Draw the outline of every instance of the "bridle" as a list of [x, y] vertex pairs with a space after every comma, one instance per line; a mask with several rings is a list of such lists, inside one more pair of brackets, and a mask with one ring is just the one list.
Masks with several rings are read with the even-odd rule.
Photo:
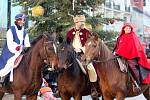
[[[45, 56], [44, 60], [46, 61], [47, 65], [51, 66], [53, 70], [54, 66], [53, 63], [50, 62], [49, 59], [47, 47], [47, 45], [45, 45], [46, 44], [48, 44], [54, 41], [46, 41], [48, 42], [44, 42], [44, 50], [45, 52]], [[53, 47], [56, 54], [56, 47], [54, 43], [53, 42]]]
[[102, 42], [99, 48], [98, 47], [99, 51], [98, 49], [98, 55], [97, 53], [98, 57], [97, 56], [98, 59], [94, 59], [91, 61], [99, 63], [104, 63], [108, 61], [116, 59], [118, 56], [114, 56], [111, 58], [104, 59], [100, 60], [99, 57], [100, 59], [101, 53], [100, 52], [102, 48], [102, 45], [103, 41], [100, 42]]
[[[61, 49], [57, 52], [60, 52], [62, 55], [62, 52], [66, 52], [70, 55], [66, 55], [67, 57], [67, 59], [65, 59], [65, 63], [66, 67], [63, 68], [66, 69], [67, 69], [71, 67], [74, 63], [72, 60], [75, 55], [74, 56], [75, 52], [73, 49], [69, 50], [66, 50], [64, 49], [68, 47], [63, 47], [65, 46], [61, 47]], [[59, 54], [58, 53], [58, 55], [59, 55]], [[68, 57], [69, 57], [69, 58], [68, 59]]]
[[113, 60], [117, 58], [117, 56], [114, 56], [114, 57], [102, 60], [93, 60], [93, 62], [104, 63], [108, 61]]

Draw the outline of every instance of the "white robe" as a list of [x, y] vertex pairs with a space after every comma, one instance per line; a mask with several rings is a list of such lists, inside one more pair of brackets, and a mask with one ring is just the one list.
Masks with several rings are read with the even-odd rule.
[[[13, 41], [13, 35], [10, 28], [9, 31], [8, 29], [6, 36], [7, 40], [7, 44], [9, 51], [15, 54], [15, 55], [10, 58], [7, 62], [4, 68], [0, 70], [0, 75], [1, 77], [7, 75], [11, 70], [11, 74], [13, 74], [13, 68], [15, 59], [19, 56], [23, 48], [22, 49], [23, 35], [24, 28], [21, 29], [23, 30], [19, 30], [18, 31], [17, 26], [14, 25], [15, 27], [18, 38], [20, 40], [20, 44], [17, 44], [17, 43]], [[27, 33], [24, 40], [24, 47], [30, 47], [29, 37]], [[17, 46], [21, 46], [20, 50], [18, 52], [16, 49]], [[9, 79], [12, 80], [14, 79]]]

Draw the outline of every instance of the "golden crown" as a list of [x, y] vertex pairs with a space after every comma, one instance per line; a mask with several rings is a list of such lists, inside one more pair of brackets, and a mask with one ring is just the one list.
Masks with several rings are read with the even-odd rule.
[[75, 23], [81, 21], [85, 22], [85, 20], [86, 20], [84, 15], [77, 15], [77, 16], [73, 18], [73, 19]]

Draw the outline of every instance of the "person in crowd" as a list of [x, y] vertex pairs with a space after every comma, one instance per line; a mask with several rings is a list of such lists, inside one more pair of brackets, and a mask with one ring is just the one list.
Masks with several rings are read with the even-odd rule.
[[24, 28], [24, 25], [26, 17], [24, 14], [18, 14], [15, 16], [15, 20], [14, 25], [9, 28], [6, 34], [6, 39], [4, 44], [3, 47], [2, 53], [0, 57], [0, 83], [3, 83], [4, 81], [5, 76], [10, 72], [11, 72], [10, 75], [10, 81], [13, 81], [13, 72], [14, 62], [16, 59], [20, 54], [26, 47], [30, 47], [30, 43], [28, 34]]
[[40, 89], [40, 93], [43, 97], [44, 100], [59, 100], [57, 98], [53, 96], [53, 94], [52, 90], [49, 86], [45, 79], [43, 77], [43, 81], [42, 86]]
[[48, 84], [51, 88], [54, 96], [56, 97], [60, 97], [60, 96], [57, 84], [58, 71], [56, 70], [52, 70], [48, 67], [50, 66], [46, 64], [45, 66], [44, 64], [43, 73], [43, 77]]
[[[84, 53], [85, 49], [84, 44], [85, 46], [85, 43], [87, 40], [92, 34], [90, 31], [85, 28], [85, 22], [86, 20], [84, 15], [78, 15], [72, 20], [74, 20], [75, 26], [68, 31], [66, 37], [66, 41], [70, 43], [71, 43], [74, 48], [74, 49], [77, 54], [81, 54], [81, 52]], [[97, 74], [94, 67], [92, 63], [91, 63], [88, 65], [87, 66], [89, 77], [89, 78], [91, 85], [91, 96], [92, 96], [96, 97], [98, 94], [96, 89], [97, 85]]]
[[137, 83], [142, 84], [150, 84], [150, 65], [149, 65], [145, 55], [144, 50], [142, 46], [138, 37], [134, 31], [132, 25], [130, 23], [126, 23], [122, 28], [120, 33], [117, 39], [115, 47], [113, 51], [114, 51], [114, 54], [126, 60], [127, 60], [127, 61], [129, 65], [129, 70], [130, 68], [132, 72], [134, 77], [137, 82]]
[[148, 41], [147, 47], [145, 51], [147, 58], [148, 59], [150, 59], [150, 43]]

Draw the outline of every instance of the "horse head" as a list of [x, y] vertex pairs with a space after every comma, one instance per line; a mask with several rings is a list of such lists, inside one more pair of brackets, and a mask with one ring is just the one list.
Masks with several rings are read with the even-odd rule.
[[75, 59], [75, 52], [72, 45], [66, 42], [61, 43], [58, 47], [58, 55], [57, 55], [59, 60], [58, 61], [58, 68], [61, 68], [59, 69], [64, 68], [65, 68], [65, 69], [69, 67], [73, 64], [73, 60]]
[[98, 34], [94, 33], [93, 34], [90, 38], [89, 36], [89, 39], [86, 41], [85, 46], [85, 52], [83, 56], [81, 57], [81, 61], [83, 65], [86, 65], [93, 61], [95, 59], [97, 59], [97, 55], [98, 56], [100, 52], [99, 53], [100, 43], [99, 44], [100, 39], [98, 38]]
[[51, 70], [54, 70], [55, 68], [56, 65], [57, 67], [57, 61], [58, 61], [56, 53], [57, 53], [56, 50], [56, 45], [52, 38], [48, 37], [47, 35], [43, 34], [43, 38], [41, 39], [43, 39], [41, 43], [43, 43], [38, 46], [41, 46], [40, 51], [40, 56], [41, 58], [44, 62], [45, 63], [49, 65], [50, 65]]

